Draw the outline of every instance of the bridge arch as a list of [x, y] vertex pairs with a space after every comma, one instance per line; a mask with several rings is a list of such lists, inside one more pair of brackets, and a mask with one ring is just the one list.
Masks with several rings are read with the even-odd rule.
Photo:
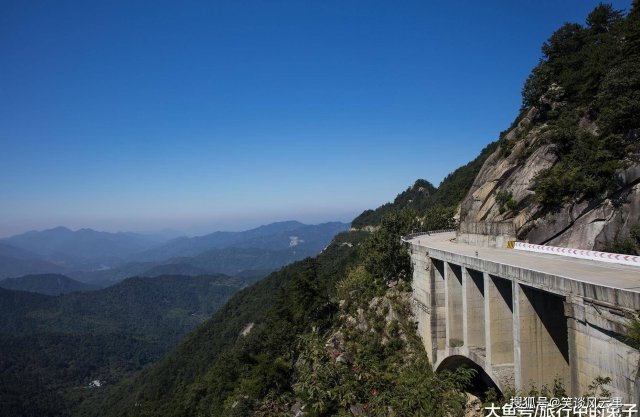
[[475, 370], [476, 374], [471, 383], [471, 393], [482, 399], [487, 390], [493, 388], [496, 392], [498, 396], [502, 395], [508, 387], [495, 375], [493, 375], [491, 371], [487, 371], [484, 367], [483, 361], [478, 358], [472, 358], [463, 354], [453, 354], [438, 361], [434, 366], [435, 371], [448, 370], [452, 371], [461, 367], [467, 367]]

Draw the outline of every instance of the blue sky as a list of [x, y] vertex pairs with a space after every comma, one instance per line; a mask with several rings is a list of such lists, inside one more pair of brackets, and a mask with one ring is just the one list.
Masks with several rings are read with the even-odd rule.
[[[172, 228], [197, 233], [221, 229], [236, 230], [278, 220], [297, 219], [307, 222], [349, 220], [362, 211], [390, 200], [420, 177], [438, 184], [447, 173], [472, 159], [510, 124], [519, 109], [521, 84], [540, 57], [540, 46], [563, 22], [582, 22], [598, 2], [589, 0], [535, 1], [255, 1], [41, 1], [3, 0], [0, 7], [0, 236], [61, 225], [112, 231]], [[612, 2], [615, 8], [628, 9], [630, 1]]]

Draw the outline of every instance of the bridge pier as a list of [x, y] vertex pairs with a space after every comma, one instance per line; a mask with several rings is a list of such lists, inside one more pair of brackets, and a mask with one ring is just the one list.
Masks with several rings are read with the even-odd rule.
[[466, 268], [464, 268], [465, 274], [463, 284], [465, 291], [465, 296], [464, 301], [466, 317], [464, 322], [466, 331], [465, 334], [465, 343], [471, 349], [478, 349], [486, 351], [485, 320], [485, 305], [484, 278], [481, 272]]
[[503, 386], [512, 388], [516, 387], [514, 379], [514, 331], [512, 286], [510, 281], [485, 273], [484, 280], [487, 289], [486, 308], [490, 312], [488, 316], [487, 366], [501, 376]]
[[544, 385], [553, 386], [554, 380], [563, 380], [567, 389], [571, 388], [571, 378], [569, 360], [567, 321], [564, 315], [564, 302], [563, 298], [553, 294], [515, 283], [514, 288], [514, 328], [517, 332], [516, 346], [520, 348], [516, 350], [515, 368], [519, 370], [516, 374], [516, 387], [521, 389], [533, 385], [539, 386]]
[[446, 347], [456, 347], [464, 345], [463, 317], [465, 314], [463, 307], [463, 297], [462, 268], [458, 265], [445, 263], [445, 279], [446, 283], [445, 300], [447, 307], [446, 338], [447, 340]]
[[444, 262], [435, 260], [432, 260], [433, 266], [432, 272], [433, 270], [434, 299], [433, 297], [435, 311], [432, 334], [434, 343], [433, 347], [434, 351], [443, 350], [447, 344], [447, 317], [446, 294], [445, 269]]

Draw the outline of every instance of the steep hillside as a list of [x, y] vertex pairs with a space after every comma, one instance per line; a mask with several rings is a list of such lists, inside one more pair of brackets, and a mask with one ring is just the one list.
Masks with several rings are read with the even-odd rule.
[[48, 295], [58, 295], [67, 293], [93, 290], [98, 288], [87, 285], [63, 275], [57, 274], [40, 274], [36, 275], [27, 275], [16, 278], [8, 278], [0, 281], [0, 287], [7, 289], [32, 292]]
[[245, 281], [222, 276], [196, 277], [164, 276], [156, 278], [131, 278], [105, 290], [71, 294], [54, 297], [0, 288], [0, 344], [2, 351], [0, 358], [0, 392], [1, 414], [14, 416], [33, 415], [69, 415], [71, 407], [85, 397], [95, 395], [95, 389], [88, 389], [90, 381], [100, 380], [102, 384], [112, 384], [154, 362], [186, 335], [189, 331], [202, 322], [221, 306], [231, 295], [245, 285]]
[[367, 209], [352, 221], [352, 227], [356, 229], [364, 229], [368, 226], [373, 227], [378, 226], [385, 215], [404, 207], [413, 209], [417, 211], [423, 211], [432, 205], [432, 198], [437, 189], [430, 182], [423, 179], [418, 179], [415, 183], [404, 191], [397, 195], [393, 202], [386, 203], [375, 209]]
[[[295, 323], [281, 323], [273, 328], [263, 323], [267, 318], [267, 312], [286, 305], [293, 306], [287, 292], [294, 282], [311, 269], [317, 274], [317, 285], [328, 287], [355, 260], [361, 240], [368, 234], [356, 232], [338, 234], [331, 244], [316, 260], [308, 259], [290, 265], [234, 295], [229, 302], [158, 363], [144, 372], [140, 376], [113, 388], [103, 403], [99, 404], [91, 402], [83, 406], [79, 415], [104, 415], [99, 410], [110, 410], [109, 415], [194, 415], [197, 407], [221, 406], [225, 396], [234, 389], [237, 377], [232, 376], [241, 368], [235, 369], [240, 346], [244, 346], [250, 340], [240, 335], [244, 329], [254, 347], [259, 348], [264, 332], [273, 332], [268, 341], [284, 348], [295, 343], [290, 340], [296, 338], [298, 328]], [[268, 361], [270, 357], [266, 356], [258, 361]], [[312, 295], [307, 301], [315, 303]], [[311, 306], [297, 306], [305, 310]], [[139, 410], [135, 403], [142, 404]]]
[[87, 402], [78, 411], [78, 415], [139, 416], [210, 416], [293, 415], [303, 409], [307, 415], [364, 415], [361, 410], [369, 410], [374, 415], [418, 415], [441, 416], [460, 413], [465, 400], [460, 390], [472, 377], [470, 372], [434, 374], [411, 321], [407, 281], [408, 257], [398, 238], [417, 224], [412, 211], [391, 212], [383, 218], [380, 229], [376, 233], [354, 232], [340, 234], [320, 256], [293, 264], [235, 295], [224, 307], [159, 362], [137, 377], [113, 388], [102, 402]]
[[523, 89], [523, 104], [521, 113], [510, 129], [501, 134], [498, 148], [485, 162], [461, 206], [460, 215], [462, 222], [512, 222], [518, 239], [538, 243], [589, 249], [599, 249], [636, 253], [640, 243], [640, 13], [637, 3], [627, 17], [605, 5], [600, 5], [588, 16], [585, 25], [566, 24], [552, 35], [542, 48], [543, 58], [530, 75]]

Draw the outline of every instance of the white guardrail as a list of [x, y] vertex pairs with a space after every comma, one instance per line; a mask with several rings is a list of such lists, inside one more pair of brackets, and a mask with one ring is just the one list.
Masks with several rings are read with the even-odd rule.
[[[640, 256], [628, 255], [604, 252], [551, 246], [534, 244], [523, 242], [513, 241], [509, 241], [507, 247], [511, 249], [550, 254], [575, 258], [586, 259], [618, 264], [630, 265], [640, 267]], [[430, 231], [412, 233], [401, 237], [401, 241], [406, 243], [412, 239], [421, 236], [425, 236], [441, 233], [455, 232], [455, 229], [441, 229]]]
[[406, 235], [401, 237], [401, 241], [406, 243], [411, 239], [421, 236], [443, 233], [455, 232], [457, 230], [453, 229], [440, 229], [436, 230], [423, 232], [417, 232]]
[[517, 241], [512, 243], [510, 242], [509, 246], [513, 245], [512, 249], [557, 255], [577, 258], [594, 260], [611, 263], [631, 265], [640, 267], [640, 256], [628, 255], [604, 252], [566, 248], [551, 246], [533, 244]]

